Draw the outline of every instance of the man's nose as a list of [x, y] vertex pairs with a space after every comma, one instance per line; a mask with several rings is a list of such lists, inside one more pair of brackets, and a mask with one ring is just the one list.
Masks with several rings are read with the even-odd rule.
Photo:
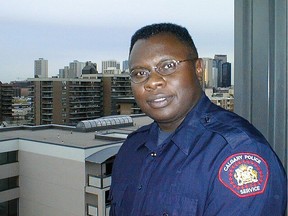
[[166, 81], [164, 77], [160, 74], [154, 70], [150, 73], [150, 75], [147, 81], [146, 82], [144, 87], [147, 91], [154, 90], [160, 87], [164, 87], [166, 85]]

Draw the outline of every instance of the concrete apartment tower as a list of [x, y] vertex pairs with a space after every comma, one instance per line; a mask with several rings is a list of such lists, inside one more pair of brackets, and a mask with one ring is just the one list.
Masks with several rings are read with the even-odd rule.
[[98, 79], [91, 80], [83, 79], [48, 78], [30, 79], [31, 84], [30, 93], [30, 97], [33, 102], [30, 119], [32, 123], [36, 125], [49, 124], [57, 124], [76, 125], [80, 120], [94, 119], [103, 116], [103, 108], [102, 81]]
[[120, 64], [120, 63], [114, 60], [109, 60], [107, 61], [102, 61], [102, 73], [105, 74], [119, 74], [121, 73]]
[[74, 61], [69, 63], [69, 69], [68, 78], [77, 78], [81, 77], [82, 73], [82, 69], [85, 67], [85, 63], [83, 62], [79, 62], [78, 60], [74, 60]]
[[13, 85], [11, 84], [2, 84], [0, 81], [0, 125], [3, 121], [10, 122], [12, 119], [12, 102], [14, 94]]
[[39, 58], [39, 59], [34, 61], [34, 77], [45, 78], [49, 77], [48, 76], [48, 60], [42, 59], [44, 58]]

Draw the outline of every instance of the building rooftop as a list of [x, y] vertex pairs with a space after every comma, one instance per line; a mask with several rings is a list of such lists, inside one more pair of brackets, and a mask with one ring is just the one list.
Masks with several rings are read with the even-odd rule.
[[151, 123], [152, 121], [150, 118], [144, 115], [133, 116], [133, 125], [125, 126], [127, 127], [115, 128], [115, 127], [110, 129], [106, 127], [102, 130], [98, 126], [97, 130], [85, 132], [77, 130], [76, 127], [57, 125], [26, 126], [6, 127], [0, 129], [0, 141], [14, 139], [20, 139], [40, 142], [58, 145], [64, 145], [79, 148], [86, 148], [97, 147], [101, 146], [108, 145], [114, 142], [119, 144], [119, 141], [124, 141], [127, 135], [144, 125]]

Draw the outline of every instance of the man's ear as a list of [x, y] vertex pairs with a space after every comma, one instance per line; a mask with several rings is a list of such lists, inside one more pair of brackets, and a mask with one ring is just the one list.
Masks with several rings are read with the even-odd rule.
[[203, 80], [203, 73], [204, 67], [204, 63], [202, 58], [198, 58], [195, 63], [196, 70], [195, 72], [198, 79], [201, 84]]

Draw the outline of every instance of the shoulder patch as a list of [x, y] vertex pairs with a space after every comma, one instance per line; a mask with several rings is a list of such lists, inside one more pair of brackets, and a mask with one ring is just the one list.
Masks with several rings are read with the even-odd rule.
[[269, 177], [269, 169], [267, 163], [263, 158], [256, 154], [250, 153], [238, 153], [230, 156], [223, 162], [218, 173], [218, 177], [221, 183], [239, 197], [243, 198], [245, 197], [254, 196], [262, 193], [265, 191], [267, 182]]

